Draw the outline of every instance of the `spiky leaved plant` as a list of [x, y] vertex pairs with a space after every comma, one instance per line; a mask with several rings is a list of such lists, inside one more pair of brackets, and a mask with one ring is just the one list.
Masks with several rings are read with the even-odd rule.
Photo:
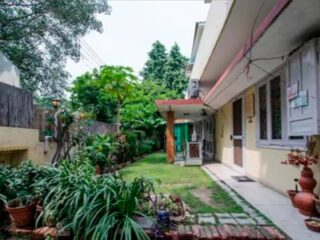
[[93, 169], [91, 165], [82, 161], [81, 165], [74, 163], [62, 163], [61, 168], [61, 172], [57, 178], [50, 181], [57, 181], [56, 185], [50, 192], [45, 200], [44, 219], [54, 212], [58, 221], [62, 222], [66, 229], [70, 229], [73, 234], [75, 239], [123, 239], [127, 240], [136, 239], [141, 240], [148, 239], [148, 237], [140, 226], [134, 221], [134, 216], [145, 216], [140, 207], [148, 201], [148, 197], [154, 190], [152, 181], [142, 178], [137, 178], [131, 182], [127, 182], [119, 176], [105, 176], [95, 177], [93, 173]]

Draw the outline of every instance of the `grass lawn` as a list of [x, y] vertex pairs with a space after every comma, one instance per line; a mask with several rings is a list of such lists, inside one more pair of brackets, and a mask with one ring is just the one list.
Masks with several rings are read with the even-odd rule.
[[177, 165], [166, 163], [166, 155], [163, 153], [154, 153], [138, 161], [123, 169], [121, 172], [125, 178], [131, 180], [138, 176], [143, 176], [154, 180], [159, 179], [162, 183], [155, 189], [159, 193], [179, 195], [183, 200], [191, 209], [193, 213], [211, 213], [215, 212], [236, 213], [242, 212], [241, 207], [236, 204], [233, 200], [220, 186], [210, 179], [204, 171], [200, 167], [194, 166], [188, 166], [184, 167]]

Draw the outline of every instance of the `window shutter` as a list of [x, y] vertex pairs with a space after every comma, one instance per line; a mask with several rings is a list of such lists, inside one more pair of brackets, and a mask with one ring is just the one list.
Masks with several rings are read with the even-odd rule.
[[286, 75], [287, 94], [286, 98], [287, 104], [287, 116], [288, 136], [305, 136], [319, 134], [319, 94], [318, 83], [319, 85], [318, 75], [319, 71], [317, 57], [317, 39], [313, 39], [306, 44], [304, 46], [291, 56], [287, 64]]

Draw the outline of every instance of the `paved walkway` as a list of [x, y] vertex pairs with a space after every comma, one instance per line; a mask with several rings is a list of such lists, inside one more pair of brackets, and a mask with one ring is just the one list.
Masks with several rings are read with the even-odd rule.
[[305, 217], [299, 213], [297, 209], [293, 208], [290, 202], [289, 198], [257, 182], [239, 182], [230, 176], [239, 176], [241, 175], [225, 165], [217, 163], [207, 164], [202, 167], [212, 179], [223, 185], [226, 185], [235, 191], [248, 202], [262, 213], [294, 240], [320, 240], [320, 233], [316, 233], [308, 230], [304, 224]]

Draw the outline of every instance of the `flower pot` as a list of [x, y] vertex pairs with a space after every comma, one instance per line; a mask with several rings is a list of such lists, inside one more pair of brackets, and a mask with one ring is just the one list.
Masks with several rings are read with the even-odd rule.
[[320, 221], [311, 219], [306, 219], [305, 222], [306, 227], [310, 230], [312, 231], [319, 232], [320, 232]]
[[308, 167], [304, 167], [301, 173], [301, 176], [299, 180], [299, 185], [301, 186], [302, 190], [302, 191], [296, 194], [294, 198], [294, 202], [297, 207], [298, 208], [300, 213], [306, 216], [312, 216], [316, 215], [316, 210], [314, 204], [314, 196], [313, 189], [314, 189], [316, 185], [316, 181], [313, 177], [313, 174], [312, 170]]
[[295, 195], [299, 192], [297, 192], [294, 190], [287, 190], [287, 193], [290, 199], [293, 206], [294, 207], [296, 208], [297, 207], [294, 201], [294, 199]]
[[36, 208], [36, 204], [35, 202], [31, 204], [26, 206], [21, 206], [13, 207], [15, 206], [10, 207], [10, 205], [5, 207], [13, 224], [18, 228], [29, 227], [33, 225], [34, 223], [34, 219]]

